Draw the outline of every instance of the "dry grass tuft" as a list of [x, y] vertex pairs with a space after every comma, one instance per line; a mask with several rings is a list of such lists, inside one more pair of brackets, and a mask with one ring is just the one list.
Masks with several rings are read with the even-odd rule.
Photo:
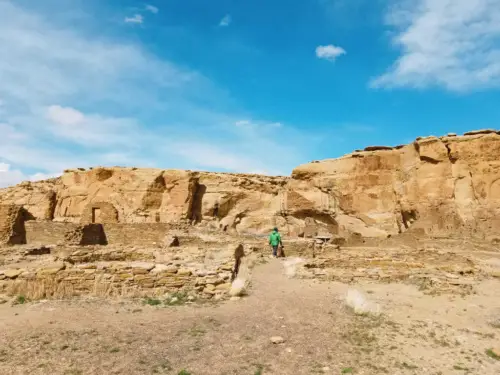
[[12, 296], [21, 295], [32, 301], [47, 299], [68, 299], [79, 296], [99, 297], [108, 298], [135, 298], [144, 297], [140, 290], [136, 287], [122, 284], [117, 285], [112, 283], [108, 280], [97, 278], [91, 288], [85, 289], [78, 289], [76, 285], [70, 282], [53, 278], [49, 278], [41, 280], [17, 280], [11, 283], [7, 288], [7, 294]]
[[21, 280], [11, 283], [6, 290], [9, 295], [21, 295], [25, 297], [29, 300], [54, 299], [60, 299], [73, 297], [77, 294], [72, 283], [64, 282], [49, 278], [50, 279], [32, 281], [34, 280]]

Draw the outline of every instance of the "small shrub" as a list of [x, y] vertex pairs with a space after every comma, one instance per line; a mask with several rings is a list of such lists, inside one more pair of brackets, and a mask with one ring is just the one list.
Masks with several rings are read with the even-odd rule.
[[411, 369], [417, 369], [418, 367], [418, 366], [411, 364], [406, 363], [408, 362], [402, 362], [401, 366], [402, 368]]
[[161, 304], [161, 301], [157, 299], [151, 298], [146, 298], [144, 301], [145, 304], [152, 306], [156, 306]]
[[179, 372], [178, 371], [178, 375], [192, 375], [191, 373], [184, 369]]
[[16, 303], [19, 304], [23, 304], [27, 302], [27, 300], [25, 296], [23, 295], [18, 295], [16, 298]]
[[487, 351], [486, 349], [486, 354], [491, 358], [495, 359], [496, 360], [500, 360], [500, 356], [497, 355], [492, 349], [488, 349]]
[[258, 365], [256, 370], [254, 374], [255, 375], [262, 375], [263, 373], [263, 367], [262, 365]]
[[166, 301], [165, 299], [165, 304], [169, 306], [176, 306], [185, 304], [188, 300], [188, 296], [187, 293], [183, 292], [174, 292]]
[[346, 367], [348, 368], [343, 368], [341, 372], [343, 374], [350, 374], [354, 372], [352, 371], [354, 371], [352, 367]]

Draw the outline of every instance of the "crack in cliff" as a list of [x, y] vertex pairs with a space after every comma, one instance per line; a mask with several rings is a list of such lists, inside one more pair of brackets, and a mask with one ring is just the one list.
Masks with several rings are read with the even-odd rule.
[[440, 163], [440, 161], [431, 157], [423, 155], [419, 155], [421, 161], [428, 162], [428, 163], [436, 165], [436, 164]]
[[454, 155], [453, 157], [452, 152], [449, 144], [447, 143], [445, 143], [445, 146], [447, 150], [447, 154], [448, 158], [452, 164], [456, 164], [454, 163], [458, 160]]

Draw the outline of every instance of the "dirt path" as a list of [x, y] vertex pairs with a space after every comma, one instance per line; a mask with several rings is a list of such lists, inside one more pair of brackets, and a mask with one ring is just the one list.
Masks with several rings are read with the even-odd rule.
[[[290, 279], [284, 276], [281, 260], [273, 260], [253, 270], [251, 295], [238, 301], [230, 301], [217, 305], [154, 307], [128, 301], [84, 301], [48, 302], [15, 306], [0, 306], [0, 374], [178, 374], [183, 368], [192, 375], [256, 374], [338, 374], [352, 370], [356, 374], [483, 374], [492, 375], [500, 373], [498, 363], [484, 355], [484, 349], [496, 342], [494, 328], [481, 325], [477, 330], [470, 321], [456, 321], [452, 319], [468, 301], [457, 302], [423, 295], [414, 288], [406, 286], [373, 284], [362, 286], [373, 300], [383, 304], [387, 316], [379, 318], [357, 316], [343, 307], [343, 298], [348, 286], [337, 283], [319, 283], [312, 280]], [[457, 346], [439, 346], [440, 358], [433, 355], [430, 337], [432, 328], [437, 341], [443, 343], [450, 334], [468, 324], [473, 333], [461, 333], [467, 337], [475, 337]], [[438, 323], [447, 330], [445, 334], [435, 326], [416, 326], [433, 319], [437, 307], [447, 309], [448, 317], [442, 316]], [[460, 350], [472, 358], [467, 371], [453, 369], [454, 364], [462, 361]], [[500, 304], [496, 302], [492, 308], [473, 309], [477, 319], [485, 319]], [[270, 336], [281, 336], [286, 342], [277, 345], [270, 342]], [[498, 298], [498, 293], [492, 290], [488, 298]], [[414, 316], [411, 312], [416, 306], [421, 312]], [[479, 306], [482, 300], [476, 296], [475, 304]], [[448, 319], [452, 328], [445, 326]], [[471, 354], [472, 349], [480, 361]], [[437, 301], [429, 308], [430, 301]]]

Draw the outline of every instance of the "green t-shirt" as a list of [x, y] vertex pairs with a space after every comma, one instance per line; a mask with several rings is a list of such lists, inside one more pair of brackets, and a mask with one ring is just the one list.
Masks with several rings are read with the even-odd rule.
[[274, 231], [270, 234], [269, 238], [269, 242], [272, 246], [276, 246], [280, 244], [281, 242], [281, 237], [279, 233], [279, 232]]

